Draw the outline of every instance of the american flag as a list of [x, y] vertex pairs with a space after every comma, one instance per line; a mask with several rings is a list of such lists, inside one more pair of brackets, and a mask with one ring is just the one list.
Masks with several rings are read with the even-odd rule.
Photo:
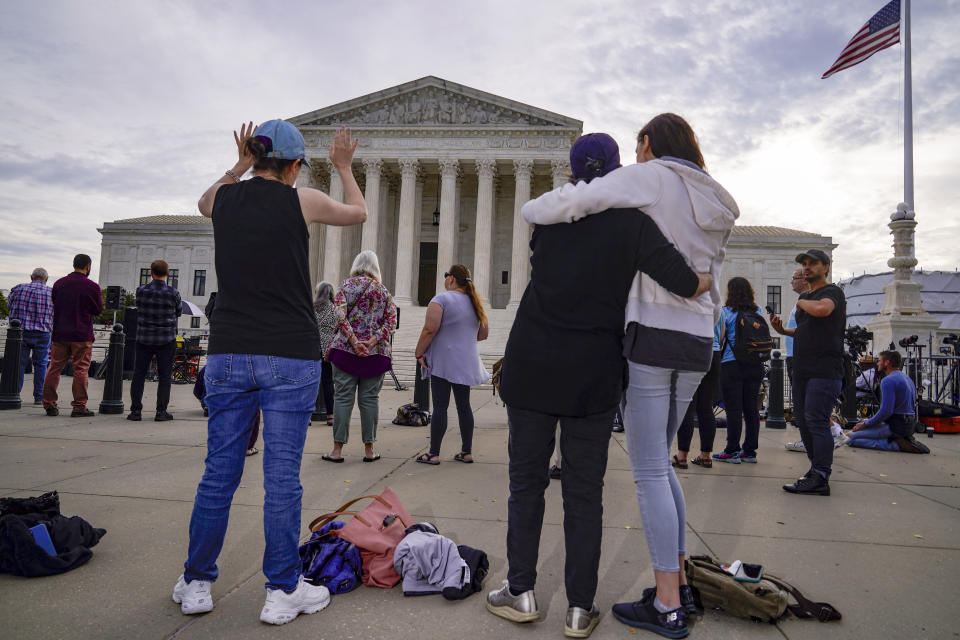
[[853, 37], [848, 43], [832, 66], [823, 74], [822, 80], [839, 71], [853, 66], [865, 60], [882, 49], [892, 46], [900, 41], [900, 0], [891, 0], [866, 23]]

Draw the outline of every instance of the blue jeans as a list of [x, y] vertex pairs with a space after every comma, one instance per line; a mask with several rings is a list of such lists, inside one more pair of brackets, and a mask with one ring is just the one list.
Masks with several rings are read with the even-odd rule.
[[301, 573], [298, 549], [302, 506], [302, 488], [299, 475], [307, 428], [316, 398], [320, 377], [321, 361], [243, 354], [216, 354], [208, 356], [205, 373], [206, 401], [209, 410], [207, 452], [203, 477], [198, 487], [189, 529], [189, 548], [184, 574], [186, 581], [199, 580], [215, 581], [218, 575], [216, 561], [222, 548], [232, 499], [241, 479], [250, 432], [256, 410], [263, 413], [264, 528], [265, 546], [263, 565], [267, 589], [295, 590]]
[[896, 437], [887, 423], [882, 422], [873, 427], [850, 432], [848, 445], [852, 447], [859, 447], [899, 452], [901, 448], [895, 443], [889, 440]]
[[793, 393], [794, 413], [812, 470], [828, 481], [831, 474], [834, 449], [834, 442], [830, 427], [832, 412], [837, 403], [842, 387], [842, 380], [818, 378], [805, 378], [798, 375], [793, 380]]
[[26, 366], [32, 355], [34, 388], [33, 395], [35, 401], [40, 401], [42, 397], [43, 384], [49, 360], [49, 352], [51, 337], [49, 332], [33, 330], [23, 330], [21, 360], [19, 372], [18, 392], [22, 390]]
[[666, 572], [680, 572], [678, 555], [686, 555], [685, 540], [685, 502], [683, 492], [669, 459], [672, 442], [693, 395], [705, 373], [675, 370], [629, 362], [629, 381], [623, 418], [628, 451], [636, 487], [640, 513], [653, 569]]

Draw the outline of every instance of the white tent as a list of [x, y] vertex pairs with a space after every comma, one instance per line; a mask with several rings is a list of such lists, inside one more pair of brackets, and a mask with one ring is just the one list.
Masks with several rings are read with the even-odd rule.
[[[923, 286], [921, 296], [924, 309], [942, 323], [939, 331], [960, 331], [960, 272], [936, 271], [916, 271], [912, 276], [913, 281]], [[837, 285], [843, 289], [847, 300], [847, 326], [864, 325], [881, 311], [884, 301], [883, 287], [893, 280], [893, 271], [876, 274], [866, 274], [839, 281]]]

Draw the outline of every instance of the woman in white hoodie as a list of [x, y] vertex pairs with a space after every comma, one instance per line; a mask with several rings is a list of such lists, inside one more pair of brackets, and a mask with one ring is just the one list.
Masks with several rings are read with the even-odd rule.
[[636, 207], [643, 210], [686, 258], [693, 271], [711, 273], [714, 283], [710, 293], [688, 300], [668, 292], [642, 272], [635, 277], [627, 305], [624, 353], [629, 362], [629, 385], [626, 396], [625, 428], [642, 520], [656, 578], [656, 589], [645, 589], [642, 600], [613, 606], [614, 616], [628, 625], [650, 629], [669, 637], [687, 636], [686, 617], [694, 610], [693, 597], [681, 571], [685, 554], [685, 505], [682, 490], [668, 459], [671, 443], [694, 392], [712, 360], [713, 327], [719, 312], [721, 299], [718, 286], [725, 247], [740, 210], [728, 192], [707, 173], [694, 131], [682, 117], [669, 113], [656, 116], [639, 131], [636, 151], [638, 164], [625, 166], [593, 181], [566, 185], [525, 204], [522, 212], [526, 222], [542, 225], [569, 222], [615, 207]]

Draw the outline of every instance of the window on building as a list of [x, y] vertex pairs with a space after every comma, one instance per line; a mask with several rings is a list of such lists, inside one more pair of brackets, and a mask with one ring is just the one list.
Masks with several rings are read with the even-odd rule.
[[781, 286], [776, 286], [772, 285], [767, 287], [767, 305], [770, 306], [775, 314], [781, 314]]
[[139, 284], [142, 286], [150, 283], [151, 279], [151, 272], [150, 268], [142, 268], [140, 271], [140, 277]]
[[198, 316], [196, 316], [191, 318], [190, 325], [191, 328], [196, 329], [200, 328], [201, 324], [201, 318]]
[[169, 269], [167, 283], [171, 288], [178, 289], [179, 281], [179, 269]]
[[194, 270], [193, 291], [193, 296], [205, 296], [206, 270]]

